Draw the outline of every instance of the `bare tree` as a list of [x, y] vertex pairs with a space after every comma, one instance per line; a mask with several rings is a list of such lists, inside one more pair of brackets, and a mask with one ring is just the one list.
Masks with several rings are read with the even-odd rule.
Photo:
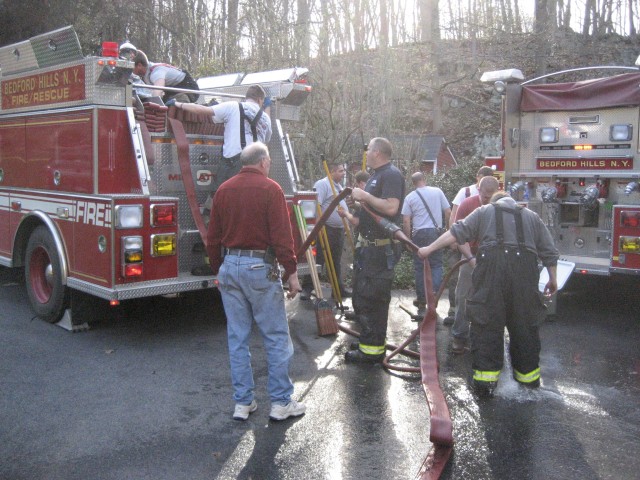
[[297, 19], [294, 30], [295, 54], [299, 64], [307, 64], [310, 56], [310, 17], [309, 0], [297, 0]]

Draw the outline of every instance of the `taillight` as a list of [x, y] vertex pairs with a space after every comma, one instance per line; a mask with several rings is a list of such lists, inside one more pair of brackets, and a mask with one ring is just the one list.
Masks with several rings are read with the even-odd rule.
[[130, 265], [125, 265], [124, 272], [124, 276], [128, 278], [137, 277], [138, 277], [142, 276], [143, 272], [143, 268], [142, 264], [132, 264]]
[[153, 256], [161, 256], [176, 255], [176, 235], [172, 233], [170, 234], [157, 234], [151, 236], [151, 252]]
[[151, 226], [155, 227], [162, 226], [171, 226], [176, 224], [176, 208], [175, 204], [159, 204], [151, 206]]
[[619, 240], [619, 249], [620, 253], [640, 253], [640, 237], [630, 236], [621, 236]]
[[143, 240], [141, 236], [128, 236], [121, 239], [122, 249], [122, 270], [124, 277], [129, 278], [142, 276], [143, 272]]
[[634, 211], [622, 211], [621, 213], [620, 222], [621, 226], [626, 227], [636, 227], [640, 226], [640, 212]]

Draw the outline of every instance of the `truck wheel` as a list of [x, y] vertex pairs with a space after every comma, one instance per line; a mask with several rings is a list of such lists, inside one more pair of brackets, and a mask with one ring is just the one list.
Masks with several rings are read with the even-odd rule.
[[54, 323], [60, 320], [67, 306], [67, 288], [62, 284], [61, 263], [52, 235], [46, 227], [40, 225], [33, 232], [28, 241], [26, 252], [26, 265], [25, 274], [27, 291], [31, 305], [37, 316], [50, 323]]

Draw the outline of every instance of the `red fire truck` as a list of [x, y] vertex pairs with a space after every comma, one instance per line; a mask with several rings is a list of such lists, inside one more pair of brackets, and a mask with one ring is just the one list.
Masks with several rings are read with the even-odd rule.
[[[212, 188], [221, 154], [223, 126], [207, 120], [181, 117], [158, 101], [144, 103], [129, 82], [133, 63], [117, 58], [117, 43], [104, 43], [101, 56], [84, 57], [74, 28], [67, 27], [0, 49], [0, 266], [24, 267], [28, 296], [37, 316], [72, 330], [87, 327], [86, 320], [74, 308], [74, 298], [93, 296], [118, 304], [121, 300], [199, 290], [216, 287], [214, 275], [194, 275], [194, 268], [205, 264], [204, 244], [197, 220]], [[290, 205], [299, 204], [312, 224], [316, 213], [316, 193], [298, 191], [298, 177], [291, 144], [282, 127], [282, 121], [298, 119], [299, 108], [311, 89], [303, 80], [304, 69], [288, 69], [257, 74], [214, 77], [203, 81], [217, 88], [201, 92], [222, 101], [242, 97], [250, 84], [261, 84], [275, 103], [271, 108], [274, 134], [269, 145], [272, 158], [271, 176], [282, 185]], [[309, 273], [306, 264], [300, 266], [300, 274]]]
[[[481, 81], [494, 82], [494, 90], [502, 95], [502, 156], [487, 158], [487, 164], [493, 166], [505, 187], [516, 199], [539, 213], [554, 236], [562, 260], [575, 264], [575, 272], [595, 275], [640, 274], [640, 70], [633, 67], [591, 67], [564, 71], [525, 81], [520, 70], [505, 70], [483, 74]], [[546, 83], [552, 78], [577, 72], [595, 79], [557, 83]], [[603, 77], [597, 74], [605, 69], [614, 76]]]

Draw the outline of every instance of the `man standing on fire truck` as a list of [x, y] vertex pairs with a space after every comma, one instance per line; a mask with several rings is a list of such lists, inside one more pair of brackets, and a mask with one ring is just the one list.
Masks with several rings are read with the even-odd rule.
[[545, 310], [538, 292], [538, 257], [549, 272], [549, 280], [544, 289], [545, 294], [553, 294], [557, 291], [556, 269], [559, 255], [549, 231], [536, 213], [519, 205], [504, 192], [498, 192], [491, 199], [491, 204], [476, 209], [463, 220], [455, 223], [450, 229], [430, 245], [419, 249], [419, 256], [424, 259], [434, 252], [455, 242], [460, 245], [473, 240], [478, 241], [477, 264], [473, 274], [472, 287], [467, 298], [466, 311], [471, 324], [473, 387], [479, 395], [492, 395], [503, 365], [504, 329], [506, 324], [510, 338], [510, 350], [514, 379], [525, 386], [535, 388], [540, 385], [539, 353], [540, 349], [539, 327], [544, 318]]
[[[133, 73], [143, 79], [145, 83], [152, 85], [195, 90], [199, 89], [197, 83], [186, 70], [183, 70], [169, 64], [149, 62], [145, 52], [138, 50], [133, 58], [134, 66]], [[153, 94], [163, 98], [165, 104], [174, 97], [193, 102], [197, 101], [199, 95], [195, 93], [184, 93], [159, 89], [157, 90], [152, 90]]]
[[271, 401], [270, 419], [280, 420], [305, 414], [305, 405], [291, 399], [294, 389], [288, 373], [290, 360], [293, 354], [293, 346], [290, 336], [278, 261], [282, 264], [288, 277], [289, 291], [286, 296], [292, 300], [300, 289], [294, 245], [288, 211], [283, 190], [276, 182], [268, 178], [271, 161], [266, 145], [257, 142], [245, 148], [241, 155], [243, 167], [240, 173], [222, 185], [215, 194], [208, 232], [207, 248], [214, 274], [218, 274], [219, 286], [227, 318], [228, 342], [235, 406], [233, 419], [244, 420], [258, 408], [254, 396], [254, 382], [248, 345], [254, 320], [262, 335], [267, 353], [268, 375], [268, 390]]
[[[354, 261], [354, 283], [352, 304], [361, 329], [358, 348], [346, 353], [345, 358], [347, 362], [374, 363], [382, 360], [385, 352], [388, 315], [395, 266], [399, 259], [402, 251], [401, 245], [390, 238], [384, 230], [365, 209], [357, 213], [359, 220], [359, 232]], [[368, 207], [384, 218], [397, 224], [402, 220], [400, 215], [405, 189], [405, 181], [399, 169], [391, 164], [392, 144], [385, 138], [378, 137], [370, 140], [367, 151], [367, 166], [374, 170], [364, 189], [354, 188], [352, 193], [353, 199]]]
[[178, 102], [167, 102], [168, 106], [175, 105], [175, 107], [194, 114], [212, 116], [215, 123], [225, 123], [223, 150], [223, 158], [216, 175], [216, 186], [213, 192], [225, 181], [239, 172], [241, 167], [240, 160], [240, 154], [245, 146], [257, 141], [268, 144], [272, 134], [272, 129], [269, 111], [271, 100], [260, 85], [251, 85], [247, 90], [244, 102], [230, 101], [211, 106]]

